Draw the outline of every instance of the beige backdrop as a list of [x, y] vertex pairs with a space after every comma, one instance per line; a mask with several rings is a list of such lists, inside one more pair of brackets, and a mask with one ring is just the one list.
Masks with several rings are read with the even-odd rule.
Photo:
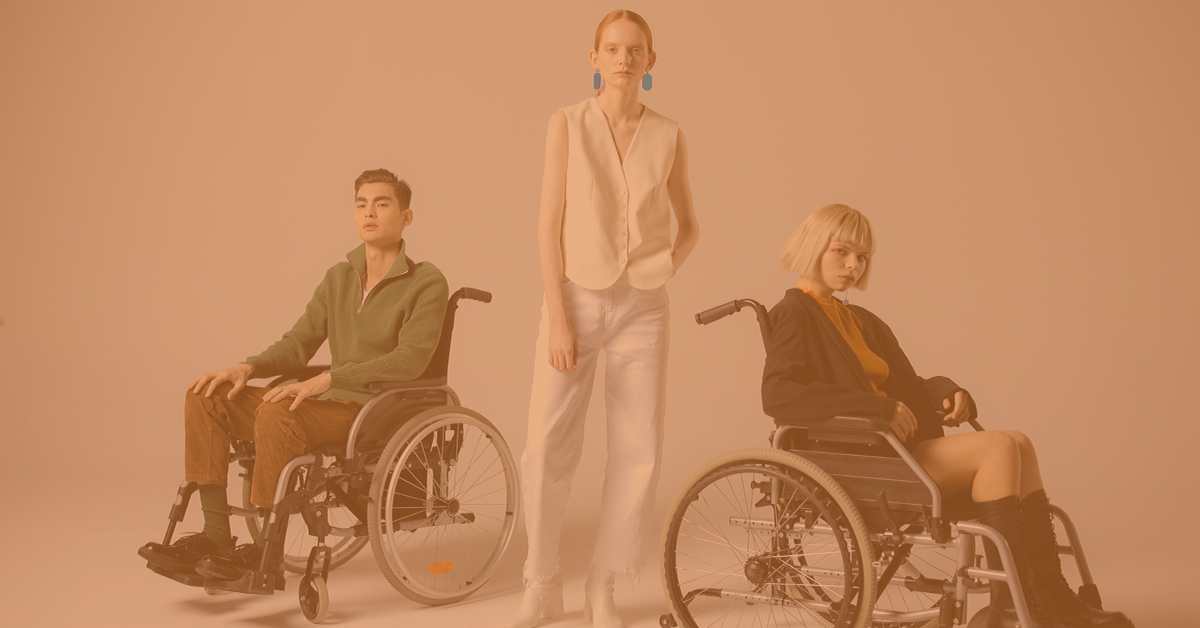
[[[181, 394], [188, 379], [255, 354], [290, 327], [325, 270], [353, 247], [352, 182], [361, 170], [387, 166], [411, 183], [416, 221], [407, 234], [410, 256], [435, 261], [452, 283], [491, 290], [493, 304], [465, 303], [456, 330], [450, 378], [466, 404], [494, 420], [517, 453], [522, 450], [541, 288], [534, 233], [546, 122], [555, 109], [591, 95], [587, 50], [609, 3], [255, 2], [5, 2], [0, 5], [0, 448], [4, 605], [16, 617], [62, 618], [96, 612], [61, 604], [120, 577], [124, 600], [162, 586], [133, 556], [137, 543], [159, 537], [181, 469]], [[699, 328], [693, 313], [739, 296], [774, 304], [795, 279], [773, 263], [785, 237], [809, 211], [831, 202], [849, 203], [871, 217], [880, 241], [870, 292], [849, 295], [888, 320], [920, 373], [951, 375], [976, 395], [985, 425], [1024, 430], [1037, 443], [1051, 498], [1075, 515], [1108, 606], [1126, 610], [1142, 626], [1195, 625], [1197, 578], [1200, 245], [1200, 12], [1192, 1], [1078, 2], [635, 3], [652, 27], [659, 58], [646, 104], [680, 123], [688, 139], [701, 241], [670, 287], [673, 320], [667, 443], [658, 512], [700, 463], [734, 447], [763, 445], [771, 427], [758, 398], [762, 348], [749, 313]], [[601, 397], [593, 405], [586, 456], [569, 507], [572, 546], [589, 547], [603, 460]], [[514, 545], [498, 610], [515, 608], [523, 540]], [[171, 618], [205, 614], [195, 601], [156, 608], [156, 598], [138, 602]], [[375, 574], [380, 603], [408, 606]], [[296, 625], [292, 593], [271, 621]], [[581, 550], [565, 567], [579, 573], [588, 554]], [[37, 578], [58, 574], [58, 593]]]

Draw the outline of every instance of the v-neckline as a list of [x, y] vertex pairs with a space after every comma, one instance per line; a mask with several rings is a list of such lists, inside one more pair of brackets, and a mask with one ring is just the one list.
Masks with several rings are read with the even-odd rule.
[[624, 156], [622, 156], [616, 142], [612, 127], [607, 117], [595, 96], [591, 98], [600, 111], [601, 115], [605, 122], [606, 127], [609, 132], [610, 142], [614, 152], [617, 157], [619, 165], [624, 172], [624, 163], [628, 158], [636, 141], [641, 125], [644, 120], [646, 111], [646, 106], [642, 103], [642, 109], [633, 135]]

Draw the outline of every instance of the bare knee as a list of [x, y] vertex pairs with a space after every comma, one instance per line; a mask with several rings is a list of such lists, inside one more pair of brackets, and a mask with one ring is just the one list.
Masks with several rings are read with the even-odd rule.
[[1003, 430], [1002, 433], [1008, 436], [1016, 443], [1022, 455], [1028, 456], [1034, 453], [1034, 447], [1032, 441], [1027, 435], [1019, 431]]
[[989, 455], [1009, 460], [1020, 460], [1021, 449], [1017, 439], [1013, 436], [1014, 432], [998, 431], [991, 431], [989, 432], [980, 432], [981, 435], [986, 435], [986, 450]]

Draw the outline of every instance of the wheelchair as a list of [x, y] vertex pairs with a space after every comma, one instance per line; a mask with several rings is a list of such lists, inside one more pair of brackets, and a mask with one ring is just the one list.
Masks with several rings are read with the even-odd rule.
[[[823, 628], [947, 628], [960, 625], [983, 626], [986, 622], [986, 608], [968, 619], [968, 594], [988, 592], [987, 580], [1008, 583], [1021, 626], [1033, 625], [1008, 545], [996, 530], [972, 521], [970, 502], [945, 499], [938, 487], [886, 425], [861, 417], [839, 416], [805, 425], [779, 425], [771, 435], [771, 447], [742, 449], [719, 456], [697, 471], [679, 492], [668, 513], [663, 532], [662, 583], [672, 611], [659, 617], [662, 628], [731, 625], [819, 626]], [[1059, 546], [1059, 554], [1072, 555], [1083, 583], [1079, 596], [1095, 608], [1102, 606], [1074, 525], [1062, 509], [1051, 505], [1052, 514], [1063, 524], [1069, 544]], [[696, 314], [697, 323], [705, 325], [749, 307], [755, 311], [764, 345], [772, 332], [766, 307], [752, 300], [742, 298]], [[983, 568], [977, 550], [979, 538], [989, 539], [998, 547], [1003, 569]], [[863, 450], [862, 444], [891, 449], [895, 456], [843, 452]]]
[[[491, 293], [462, 287], [449, 298], [441, 336], [429, 366], [418, 380], [372, 383], [367, 389], [380, 390], [358, 413], [344, 445], [322, 447], [290, 460], [281, 471], [272, 507], [258, 509], [249, 500], [254, 467], [254, 443], [234, 439], [231, 460], [243, 468], [243, 506], [230, 508], [230, 515], [244, 517], [253, 539], [265, 525], [263, 558], [258, 568], [235, 581], [208, 581], [196, 574], [178, 574], [147, 563], [150, 570], [191, 586], [203, 586], [207, 592], [230, 591], [266, 595], [284, 589], [284, 581], [267, 567], [271, 546], [284, 543], [284, 570], [302, 575], [298, 586], [300, 607], [308, 621], [320, 624], [329, 609], [328, 572], [349, 560], [370, 542], [377, 565], [394, 588], [409, 599], [431, 606], [458, 602], [478, 590], [496, 570], [511, 539], [521, 506], [517, 466], [501, 434], [487, 418], [461, 405], [457, 394], [447, 383], [448, 360], [455, 314], [460, 298], [490, 303]], [[171, 510], [163, 544], [169, 544], [198, 484], [183, 482]], [[269, 386], [279, 386], [323, 373], [329, 366], [311, 366], [272, 380]], [[287, 538], [280, 538], [283, 518], [288, 518]]]

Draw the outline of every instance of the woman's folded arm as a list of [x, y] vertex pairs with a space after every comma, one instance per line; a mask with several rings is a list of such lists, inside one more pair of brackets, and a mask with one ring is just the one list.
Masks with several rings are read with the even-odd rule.
[[767, 349], [762, 388], [763, 411], [780, 424], [808, 423], [837, 416], [854, 416], [875, 419], [885, 423], [890, 421], [895, 411], [895, 401], [875, 394], [818, 380], [807, 360], [808, 349], [805, 345], [804, 331], [796, 313], [785, 311], [772, 312], [773, 327]]

